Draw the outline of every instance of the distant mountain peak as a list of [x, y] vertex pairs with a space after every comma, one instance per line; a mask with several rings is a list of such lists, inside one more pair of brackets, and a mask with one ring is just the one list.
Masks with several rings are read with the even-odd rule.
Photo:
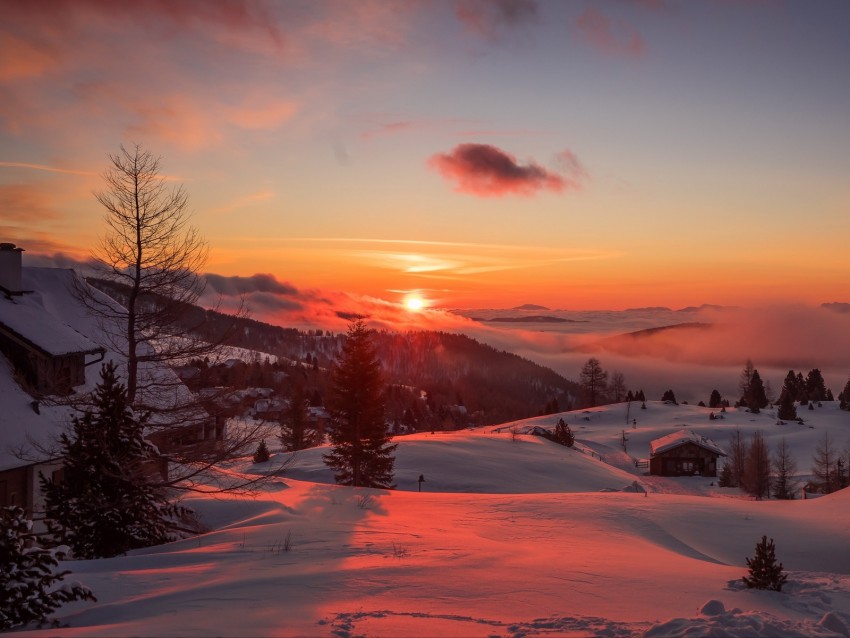
[[541, 305], [531, 304], [524, 304], [510, 309], [512, 310], [521, 311], [550, 311], [549, 308]]

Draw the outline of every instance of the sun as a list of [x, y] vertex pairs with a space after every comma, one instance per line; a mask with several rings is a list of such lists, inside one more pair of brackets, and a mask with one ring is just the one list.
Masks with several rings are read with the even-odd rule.
[[412, 294], [405, 297], [404, 302], [405, 307], [410, 311], [415, 312], [422, 310], [425, 306], [425, 301], [420, 295]]

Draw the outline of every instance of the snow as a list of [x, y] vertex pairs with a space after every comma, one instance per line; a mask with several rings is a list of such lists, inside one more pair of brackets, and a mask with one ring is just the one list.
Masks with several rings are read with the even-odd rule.
[[[422, 433], [397, 438], [396, 491], [338, 487], [322, 462], [322, 447], [289, 455], [277, 451], [268, 463], [253, 466], [248, 458], [236, 460], [227, 473], [273, 473], [285, 462], [285, 476], [272, 476], [248, 494], [193, 495], [185, 499], [210, 531], [202, 535], [108, 559], [62, 562], [99, 600], [68, 604], [58, 612], [62, 636], [361, 636], [539, 636], [543, 635], [626, 636], [848, 636], [850, 624], [850, 557], [846, 536], [850, 525], [850, 490], [806, 501], [754, 501], [708, 477], [650, 477], [635, 463], [647, 458], [653, 441], [687, 430], [724, 448], [736, 427], [748, 438], [758, 429], [772, 449], [785, 437], [805, 480], [817, 442], [827, 433], [841, 449], [850, 436], [850, 415], [831, 402], [801, 414], [805, 423], [778, 421], [772, 408], [756, 414], [730, 409], [712, 421], [709, 408], [647, 401], [647, 409], [621, 404], [457, 432]], [[68, 420], [67, 407], [43, 405], [36, 415], [29, 397], [13, 381], [6, 360], [0, 356], [0, 470], [10, 461], [9, 447], [48, 436]], [[71, 271], [24, 269], [24, 287], [39, 292], [29, 300], [95, 343], [105, 343], [96, 327], [68, 294]], [[745, 589], [745, 561], [764, 534], [771, 538], [790, 578], [781, 593]], [[552, 429], [560, 418], [567, 420], [576, 436], [575, 450], [529, 434], [537, 427]], [[56, 636], [52, 629], [26, 632], [28, 636]], [[97, 380], [89, 368], [86, 388]]]
[[[627, 430], [629, 454], [621, 452], [625, 405], [540, 417], [495, 428], [398, 437], [396, 491], [335, 486], [321, 464], [322, 448], [297, 453], [285, 476], [271, 478], [250, 495], [194, 496], [186, 500], [211, 530], [203, 535], [109, 559], [63, 563], [100, 598], [97, 603], [73, 603], [59, 612], [65, 636], [193, 635], [430, 636], [436, 635], [525, 636], [555, 635], [614, 636], [839, 636], [850, 626], [850, 552], [846, 550], [850, 515], [850, 490], [807, 501], [754, 501], [732, 489], [716, 487], [708, 477], [650, 478], [624, 461], [623, 454], [647, 455], [650, 441], [687, 426], [721, 441], [738, 425], [747, 434], [758, 426], [772, 443], [793, 431], [795, 445], [808, 451], [827, 430], [843, 442], [850, 415], [827, 403], [809, 417], [811, 426], [778, 426], [772, 417], [730, 410], [718, 424], [701, 408], [648, 402], [635, 430]], [[782, 593], [745, 589], [745, 562], [764, 533], [775, 540], [777, 556], [790, 575]], [[537, 437], [510, 431], [553, 426], [561, 416], [570, 423], [582, 443], [615, 465]], [[230, 471], [261, 472], [277, 467], [287, 456], [278, 452], [269, 463], [255, 466], [246, 460], [234, 463]], [[649, 490], [647, 494], [624, 489], [636, 481]], [[418, 474], [426, 475], [419, 494]]]
[[662, 437], [651, 442], [650, 447], [650, 451], [652, 455], [659, 454], [689, 442], [699, 446], [705, 449], [723, 456], [727, 456], [724, 450], [718, 446], [712, 441], [703, 436], [698, 435], [691, 431], [682, 429], [678, 432], [669, 434]]
[[51, 355], [56, 356], [74, 353], [89, 353], [97, 350], [98, 346], [81, 334], [51, 315], [44, 312], [34, 298], [26, 295], [12, 298], [0, 297], [0, 322], [13, 332]]

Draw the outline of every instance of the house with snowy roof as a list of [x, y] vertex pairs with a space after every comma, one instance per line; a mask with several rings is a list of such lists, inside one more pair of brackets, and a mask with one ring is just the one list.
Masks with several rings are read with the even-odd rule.
[[689, 430], [683, 429], [654, 440], [650, 442], [650, 456], [649, 467], [651, 475], [666, 476], [717, 476], [718, 458], [727, 455], [719, 446], [709, 439]]
[[[57, 479], [61, 476], [61, 460], [53, 450], [59, 434], [68, 428], [75, 413], [65, 396], [75, 394], [83, 395], [93, 390], [99, 380], [100, 362], [110, 360], [120, 364], [125, 356], [114, 349], [110, 338], [74, 292], [88, 283], [72, 269], [21, 267], [22, 249], [4, 242], [0, 246], [0, 506], [19, 505], [36, 520], [43, 511], [43, 502], [39, 484], [39, 474]], [[149, 439], [164, 453], [180, 450], [204, 450], [218, 446], [224, 437], [225, 423], [206, 414], [182, 427], [164, 426], [148, 433]], [[177, 393], [190, 393], [170, 369], [157, 369], [155, 373]], [[90, 294], [101, 295], [106, 303], [116, 303], [99, 291], [92, 289]]]

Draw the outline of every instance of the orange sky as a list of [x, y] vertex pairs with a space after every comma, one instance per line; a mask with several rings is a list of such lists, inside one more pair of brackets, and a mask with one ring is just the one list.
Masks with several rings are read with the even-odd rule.
[[94, 200], [109, 153], [136, 141], [162, 157], [166, 176], [186, 186], [197, 226], [210, 242], [209, 271], [230, 277], [267, 273], [302, 290], [340, 291], [398, 303], [414, 290], [435, 307], [508, 307], [526, 303], [571, 309], [841, 301], [850, 301], [850, 259], [846, 258], [846, 220], [850, 204], [850, 85], [845, 81], [850, 11], [845, 3], [693, 3], [666, 0], [613, 3], [504, 0], [207, 3], [18, 2], [3, 0], [0, 55], [0, 237], [36, 254], [86, 258], [104, 229], [103, 214]]

